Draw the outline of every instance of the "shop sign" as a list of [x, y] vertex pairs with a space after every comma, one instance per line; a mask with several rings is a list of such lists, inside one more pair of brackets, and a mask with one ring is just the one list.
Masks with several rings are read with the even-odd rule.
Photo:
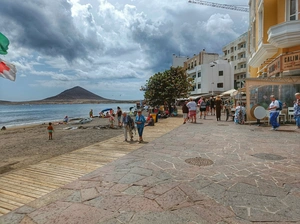
[[268, 67], [268, 77], [269, 77], [281, 72], [281, 57], [279, 57], [271, 63]]
[[300, 69], [300, 52], [295, 53], [286, 55], [284, 55], [282, 57], [282, 70], [284, 71], [289, 70], [293, 70]]

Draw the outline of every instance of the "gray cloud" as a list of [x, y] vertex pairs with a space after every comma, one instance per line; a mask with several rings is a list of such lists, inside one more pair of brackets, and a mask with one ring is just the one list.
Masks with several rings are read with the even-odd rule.
[[[7, 22], [13, 26], [13, 28], [17, 30], [14, 34], [13, 39], [20, 46], [29, 48], [46, 55], [55, 56], [62, 56], [69, 61], [71, 61], [77, 58], [84, 58], [87, 56], [89, 49], [98, 49], [100, 44], [92, 40], [96, 38], [85, 38], [76, 28], [73, 23], [71, 15], [71, 5], [64, 0], [57, 0], [55, 5], [52, 1], [30, 0], [18, 1], [18, 2], [7, 0], [2, 0], [1, 2], [0, 13], [2, 17], [1, 27], [7, 27]], [[91, 18], [87, 18], [87, 21], [91, 20]]]

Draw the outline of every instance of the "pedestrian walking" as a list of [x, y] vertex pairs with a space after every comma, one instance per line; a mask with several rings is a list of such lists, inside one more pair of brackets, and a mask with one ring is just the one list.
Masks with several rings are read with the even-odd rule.
[[221, 96], [217, 96], [215, 101], [216, 111], [216, 115], [217, 121], [220, 121], [221, 119], [221, 113], [222, 105], [222, 101], [220, 97]]
[[122, 118], [122, 111], [120, 107], [118, 105], [117, 109], [117, 113], [118, 125], [120, 128], [122, 124], [121, 120]]
[[201, 102], [199, 106], [200, 110], [200, 119], [202, 119], [202, 114], [204, 117], [205, 120], [206, 118], [206, 108], [207, 106], [206, 99], [203, 97]]
[[279, 104], [278, 99], [277, 101], [274, 95], [271, 95], [270, 98], [271, 102], [268, 109], [270, 112], [270, 124], [272, 125], [272, 129], [270, 129], [276, 131], [280, 125], [279, 124], [278, 122], [277, 124], [277, 118], [279, 115], [279, 110], [276, 110], [279, 108]]
[[183, 124], [186, 124], [188, 117], [189, 109], [186, 104], [189, 102], [187, 101], [185, 101], [182, 107], [183, 119], [183, 121], [184, 119]]
[[122, 124], [124, 128], [124, 134], [125, 140], [123, 141], [128, 141], [127, 137], [129, 132], [130, 140], [131, 141], [133, 141], [133, 136], [134, 122], [132, 118], [129, 115], [128, 116], [126, 112], [123, 112]]
[[294, 104], [294, 118], [296, 122], [297, 129], [300, 129], [300, 93], [297, 93], [295, 94], [296, 100]]
[[194, 123], [196, 123], [196, 119], [197, 105], [195, 101], [194, 102], [192, 98], [190, 98], [190, 100], [187, 104], [187, 106], [189, 110], [189, 118], [191, 118], [191, 122]]
[[139, 136], [139, 143], [143, 142], [143, 132], [146, 120], [144, 116], [143, 116], [141, 111], [139, 110], [136, 116], [135, 123], [137, 124], [137, 128]]

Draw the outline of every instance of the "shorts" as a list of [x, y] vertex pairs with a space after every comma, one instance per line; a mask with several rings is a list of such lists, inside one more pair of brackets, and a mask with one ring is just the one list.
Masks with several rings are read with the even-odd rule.
[[195, 117], [196, 115], [196, 111], [192, 110], [193, 111], [189, 111], [189, 117]]
[[201, 113], [202, 112], [206, 111], [206, 108], [200, 108]]
[[183, 113], [183, 118], [186, 119], [188, 117], [188, 113]]

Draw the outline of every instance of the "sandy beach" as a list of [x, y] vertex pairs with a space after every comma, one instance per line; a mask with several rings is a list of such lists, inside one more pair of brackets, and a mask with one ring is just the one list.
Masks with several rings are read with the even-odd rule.
[[65, 124], [58, 124], [58, 122], [54, 122], [53, 128], [54, 126], [53, 140], [48, 140], [47, 128], [48, 124], [41, 124], [23, 127], [23, 126], [9, 128], [0, 131], [0, 174], [16, 169], [24, 168], [29, 165], [35, 164], [40, 161], [91, 145], [98, 142], [114, 137], [123, 133], [122, 129], [117, 127], [117, 120], [115, 123], [115, 128], [109, 128], [108, 118], [99, 118], [95, 117], [91, 122], [84, 124], [77, 124], [73, 123]]

